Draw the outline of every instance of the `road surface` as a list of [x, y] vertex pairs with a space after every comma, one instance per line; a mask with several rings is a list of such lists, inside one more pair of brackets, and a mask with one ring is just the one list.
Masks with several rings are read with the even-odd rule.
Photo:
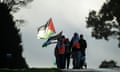
[[61, 70], [59, 71], [61, 72], [120, 72], [120, 69], [63, 69]]

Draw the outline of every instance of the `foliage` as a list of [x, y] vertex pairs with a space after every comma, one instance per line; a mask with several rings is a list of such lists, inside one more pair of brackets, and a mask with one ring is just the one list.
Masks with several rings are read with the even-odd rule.
[[7, 4], [8, 8], [12, 10], [10, 11], [16, 12], [21, 8], [19, 7], [24, 7], [25, 6], [34, 0], [0, 0], [1, 3]]
[[21, 7], [25, 7], [28, 3], [32, 2], [34, 0], [0, 0], [0, 34], [1, 32], [0, 39], [1, 37], [0, 44], [1, 42], [0, 47], [0, 68], [13, 68], [11, 69], [20, 68], [28, 68], [28, 66], [25, 60], [22, 55], [23, 50], [21, 36], [19, 31], [21, 30], [16, 27], [16, 23], [23, 23], [26, 21], [21, 19], [16, 19], [16, 20], [15, 22], [15, 18], [13, 22], [13, 17], [11, 13], [15, 13], [21, 9]]
[[116, 37], [114, 38], [118, 39], [119, 43], [119, 48], [120, 46], [120, 0], [106, 0], [106, 1], [103, 5], [101, 9], [100, 8], [99, 12], [97, 12], [94, 10], [90, 11], [88, 17], [86, 18], [87, 28], [92, 28], [92, 37], [96, 38], [97, 39], [102, 39], [109, 40], [110, 37]]
[[9, 8], [6, 4], [2, 3], [0, 3], [0, 34], [1, 32], [0, 37], [0, 68], [28, 68], [28, 67], [25, 60], [22, 56], [23, 49], [22, 46], [21, 42], [22, 44], [21, 36], [19, 32], [20, 30], [16, 28], [15, 23], [13, 20], [13, 17], [10, 13], [11, 10]]
[[99, 67], [100, 68], [117, 68], [120, 67], [116, 65], [118, 64], [113, 60], [108, 61], [104, 60], [104, 62], [103, 60]]
[[[26, 6], [34, 0], [0, 0], [0, 3], [3, 3], [7, 5], [9, 10], [10, 10], [11, 13], [15, 13], [18, 12], [21, 8]], [[15, 20], [16, 24], [21, 25], [19, 24], [24, 24], [26, 21], [23, 19], [15, 19], [14, 22]]]

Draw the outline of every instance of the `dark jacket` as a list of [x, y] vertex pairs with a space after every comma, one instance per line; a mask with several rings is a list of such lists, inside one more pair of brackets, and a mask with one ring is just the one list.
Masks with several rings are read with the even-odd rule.
[[87, 43], [86, 40], [82, 39], [80, 39], [80, 49], [83, 56], [85, 56], [85, 51], [87, 47]]

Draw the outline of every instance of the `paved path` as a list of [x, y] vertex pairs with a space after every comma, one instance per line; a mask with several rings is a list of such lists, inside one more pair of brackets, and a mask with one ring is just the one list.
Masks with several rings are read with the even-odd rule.
[[120, 72], [120, 68], [119, 70], [117, 69], [63, 69], [59, 72]]

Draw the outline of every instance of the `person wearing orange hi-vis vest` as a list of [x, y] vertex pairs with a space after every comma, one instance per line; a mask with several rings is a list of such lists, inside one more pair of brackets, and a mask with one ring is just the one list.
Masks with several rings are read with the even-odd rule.
[[57, 43], [56, 47], [58, 51], [58, 57], [59, 61], [58, 59], [59, 67], [60, 69], [64, 69], [65, 67], [65, 47], [62, 37], [58, 39], [58, 43]]
[[79, 40], [80, 42], [80, 38], [78, 34], [79, 33], [74, 33], [74, 34], [71, 41], [70, 45], [72, 45], [70, 47], [72, 48], [72, 52], [73, 64], [73, 69], [77, 69], [80, 68], [80, 63], [79, 65], [80, 61], [81, 53], [80, 48], [80, 44]]

